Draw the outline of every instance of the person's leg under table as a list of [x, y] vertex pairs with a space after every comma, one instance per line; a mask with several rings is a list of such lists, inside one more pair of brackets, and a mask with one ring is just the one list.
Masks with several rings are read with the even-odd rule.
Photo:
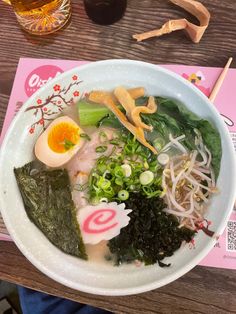
[[26, 288], [18, 286], [20, 301], [23, 314], [82, 314], [112, 314], [112, 312], [79, 303], [69, 300], [53, 296]]

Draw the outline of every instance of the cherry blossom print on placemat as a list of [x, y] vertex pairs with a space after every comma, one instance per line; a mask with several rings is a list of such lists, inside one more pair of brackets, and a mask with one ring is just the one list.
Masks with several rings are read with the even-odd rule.
[[44, 130], [48, 122], [52, 121], [55, 117], [67, 107], [72, 106], [78, 99], [81, 93], [78, 88], [79, 84], [82, 83], [77, 75], [73, 75], [71, 78], [71, 83], [67, 86], [63, 86], [59, 84], [55, 84], [52, 89], [52, 93], [46, 97], [41, 97], [36, 99], [34, 104], [28, 107], [25, 112], [32, 111], [35, 119], [35, 122], [32, 123], [29, 129], [29, 133], [32, 134], [34, 133], [36, 128], [39, 127]]

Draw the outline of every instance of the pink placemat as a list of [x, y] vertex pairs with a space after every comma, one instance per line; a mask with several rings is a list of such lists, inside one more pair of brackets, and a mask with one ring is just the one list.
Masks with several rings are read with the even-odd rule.
[[[22, 58], [19, 62], [11, 94], [4, 123], [0, 140], [0, 145], [2, 141], [9, 125], [14, 116], [21, 107], [24, 102], [37, 90], [49, 80], [68, 70], [86, 63], [86, 61], [52, 60], [46, 59], [36, 59]], [[234, 208], [231, 216], [225, 231], [218, 241], [215, 246], [205, 259], [199, 265], [235, 269], [236, 269], [236, 208]], [[236, 93], [233, 93], [236, 82], [236, 69], [230, 69], [221, 88], [220, 92], [215, 100], [215, 104], [230, 131], [236, 149], [236, 111], [234, 107], [236, 103]], [[162, 65], [166, 68], [169, 69], [190, 81], [208, 97], [222, 69], [218, 68], [201, 67], [197, 66], [173, 65]], [[0, 240], [11, 240], [0, 214]]]

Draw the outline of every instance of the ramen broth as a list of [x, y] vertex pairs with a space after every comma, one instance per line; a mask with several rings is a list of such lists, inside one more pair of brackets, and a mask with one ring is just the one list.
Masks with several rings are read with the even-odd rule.
[[101, 242], [95, 245], [87, 244], [85, 245], [86, 249], [86, 252], [88, 256], [88, 260], [93, 262], [95, 263], [104, 264], [104, 262], [109, 263], [109, 258], [111, 255], [111, 254], [107, 245], [108, 241], [101, 241]]

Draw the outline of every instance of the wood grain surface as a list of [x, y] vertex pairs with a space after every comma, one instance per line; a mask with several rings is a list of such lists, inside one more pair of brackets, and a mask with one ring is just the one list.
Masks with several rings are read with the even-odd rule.
[[[141, 43], [136, 43], [130, 35], [160, 27], [167, 19], [186, 17], [185, 13], [166, 0], [128, 0], [128, 6], [124, 18], [119, 22], [111, 26], [100, 26], [92, 23], [87, 17], [81, 0], [73, 0], [73, 15], [69, 25], [64, 29], [53, 35], [42, 37], [37, 37], [27, 34], [20, 30], [10, 6], [0, 2], [0, 129], [2, 125], [19, 57], [25, 57], [88, 60], [92, 61], [115, 58], [124, 58], [140, 60], [155, 63], [179, 63], [193, 65], [218, 66], [223, 67], [230, 56], [236, 57], [236, 24], [235, 20], [236, 6], [236, 0], [205, 0], [201, 1], [208, 7], [212, 15], [210, 24], [200, 44], [193, 44], [182, 31], [158, 39], [154, 38]], [[13, 243], [7, 242], [0, 242], [0, 279], [6, 280], [49, 293], [107, 309], [117, 313], [236, 313], [236, 271], [204, 267], [199, 266], [178, 280], [162, 288], [141, 295], [125, 297], [108, 297], [94, 296], [72, 290], [59, 284], [48, 278], [37, 270], [26, 260]], [[193, 21], [192, 17], [186, 15]]]
[[166, 286], [150, 292], [134, 296], [120, 297], [112, 297], [94, 296], [67, 288], [53, 281], [35, 269], [20, 253], [12, 242], [0, 242], [0, 250], [1, 254], [0, 265], [0, 274], [1, 278], [11, 282], [16, 282], [19, 284], [52, 294], [100, 307], [119, 313], [127, 313], [131, 314], [144, 313], [210, 313], [219, 314], [236, 313], [235, 303], [236, 279], [236, 274], [228, 270], [204, 267], [197, 267], [186, 275], [174, 282]]

